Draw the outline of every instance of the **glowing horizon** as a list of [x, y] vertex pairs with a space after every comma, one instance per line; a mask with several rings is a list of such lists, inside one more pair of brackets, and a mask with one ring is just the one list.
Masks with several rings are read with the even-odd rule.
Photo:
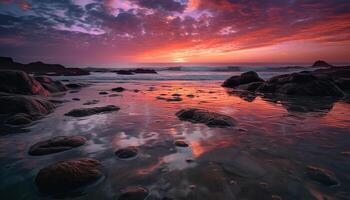
[[333, 63], [350, 63], [350, 56], [348, 52], [350, 44], [350, 2], [342, 0], [336, 1], [321, 0], [308, 2], [302, 1], [253, 0], [249, 1], [235, 0], [108, 0], [101, 1], [93, 0], [74, 0], [48, 2], [37, 0], [0, 0], [0, 56], [10, 56], [22, 62], [28, 62], [39, 60], [46, 62], [73, 65], [109, 65], [115, 63], [311, 63], [320, 59]]

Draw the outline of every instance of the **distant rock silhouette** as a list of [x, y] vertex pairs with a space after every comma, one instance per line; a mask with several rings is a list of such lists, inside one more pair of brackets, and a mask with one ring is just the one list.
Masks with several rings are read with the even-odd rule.
[[332, 65], [322, 60], [319, 60], [315, 62], [314, 63], [312, 66], [313, 67], [334, 67]]
[[152, 69], [147, 69], [137, 68], [139, 69], [131, 70], [133, 73], [139, 74], [137, 73], [142, 74], [157, 74], [156, 70]]
[[28, 64], [24, 64], [16, 62], [14, 62], [12, 58], [8, 57], [0, 57], [0, 69], [13, 70], [19, 70], [39, 75], [55, 75], [74, 76], [87, 75], [91, 74], [87, 71], [83, 69], [77, 68], [67, 68], [59, 64], [48, 64], [41, 62], [33, 62]]

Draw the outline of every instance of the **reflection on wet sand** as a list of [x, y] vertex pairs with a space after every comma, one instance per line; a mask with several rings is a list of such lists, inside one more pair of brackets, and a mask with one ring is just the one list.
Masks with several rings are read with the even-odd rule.
[[[38, 199], [42, 198], [33, 184], [33, 179], [42, 166], [62, 160], [80, 157], [89, 157], [100, 161], [104, 167], [105, 179], [89, 188], [77, 199], [116, 199], [121, 195], [121, 191], [128, 187], [142, 187], [149, 191], [148, 199], [284, 199], [292, 200], [299, 199], [346, 199], [350, 190], [350, 168], [349, 157], [341, 152], [349, 152], [350, 105], [337, 99], [312, 99], [259, 96], [224, 90], [215, 82], [200, 83], [175, 81], [170, 82], [139, 82], [128, 83], [99, 83], [75, 93], [69, 93], [61, 99], [70, 99], [80, 97], [81, 101], [71, 101], [63, 104], [53, 113], [30, 128], [30, 132], [7, 135], [0, 137], [0, 164], [5, 167], [0, 171], [0, 191], [4, 199], [13, 199], [18, 196], [19, 190], [23, 195], [23, 199]], [[67, 151], [34, 159], [26, 153], [29, 147], [36, 142], [63, 135], [81, 135], [88, 139], [86, 145]], [[198, 108], [230, 116], [238, 122], [235, 127], [209, 127], [204, 124], [196, 124], [186, 121], [181, 121], [175, 116], [176, 112], [185, 108]], [[107, 105], [114, 105], [121, 108], [118, 112], [101, 114], [79, 118], [70, 118], [63, 115], [68, 111], [77, 108], [86, 108]], [[314, 166], [332, 171], [342, 184], [332, 187], [325, 185], [316, 178], [307, 175], [308, 166]], [[134, 146], [138, 154], [131, 159], [120, 159], [115, 152]], [[117, 96], [107, 96], [99, 95], [99, 91], [106, 91], [116, 87], [122, 87], [127, 89]], [[172, 97], [181, 95], [182, 101], [159, 101], [157, 96]], [[95, 101], [96, 105], [82, 105], [88, 101]], [[188, 145], [177, 143], [181, 141]], [[141, 91], [135, 93], [136, 88]]]

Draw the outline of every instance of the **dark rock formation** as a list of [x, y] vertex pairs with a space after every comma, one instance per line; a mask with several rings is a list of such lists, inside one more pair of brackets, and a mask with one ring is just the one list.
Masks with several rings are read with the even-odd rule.
[[100, 95], [107, 95], [109, 93], [107, 92], [99, 92]]
[[339, 183], [338, 179], [335, 177], [334, 173], [329, 170], [320, 168], [313, 166], [308, 166], [307, 169], [307, 175], [312, 179], [322, 184], [329, 186], [338, 185]]
[[65, 85], [67, 88], [72, 89], [79, 89], [83, 87], [86, 87], [88, 85], [84, 83], [69, 83]]
[[36, 80], [47, 90], [52, 93], [61, 92], [67, 91], [67, 87], [59, 81], [55, 81], [50, 78], [46, 76], [38, 76], [40, 77], [35, 77], [35, 81]]
[[134, 73], [130, 70], [116, 70], [118, 71], [113, 71], [116, 73], [120, 75], [134, 75]]
[[333, 66], [326, 62], [322, 60], [319, 60], [315, 62], [314, 63], [312, 66], [313, 67], [323, 67], [328, 68], [329, 67], [333, 67]]
[[156, 70], [152, 69], [147, 69], [137, 68], [139, 69], [131, 70], [133, 73], [140, 74], [157, 74]]
[[60, 136], [51, 139], [39, 142], [30, 147], [29, 152], [30, 155], [45, 155], [59, 152], [69, 150], [71, 149], [85, 144], [87, 140], [84, 137], [80, 136]]
[[126, 89], [122, 87], [119, 87], [111, 89], [112, 91], [117, 92], [122, 92], [126, 90]]
[[99, 100], [91, 100], [86, 102], [82, 105], [93, 105], [99, 103]]
[[30, 115], [23, 113], [19, 113], [14, 115], [6, 119], [5, 124], [12, 125], [16, 125], [14, 126], [20, 125], [24, 125], [32, 123], [33, 119], [34, 120]]
[[148, 197], [149, 193], [147, 189], [142, 187], [138, 187], [140, 186], [136, 187], [128, 187], [124, 189], [121, 190], [121, 194], [118, 199], [119, 200], [144, 200]]
[[240, 85], [235, 89], [241, 90], [244, 90], [253, 92], [257, 90], [264, 82], [253, 82], [251, 83]]
[[259, 77], [257, 73], [253, 71], [249, 71], [249, 72], [244, 73], [239, 76], [234, 76], [225, 81], [222, 85], [223, 87], [234, 88], [240, 85], [247, 84], [255, 82], [264, 82], [264, 80]]
[[121, 109], [113, 105], [107, 105], [109, 106], [100, 107], [90, 108], [74, 109], [71, 111], [65, 114], [67, 116], [77, 117], [81, 117], [88, 116], [96, 114], [110, 112], [115, 111], [119, 111], [117, 110]]
[[70, 191], [93, 183], [103, 176], [102, 169], [102, 164], [98, 161], [93, 159], [87, 158], [81, 158], [81, 159], [62, 161], [52, 164], [40, 170], [36, 177], [35, 181], [37, 186], [41, 192], [49, 194], [55, 194]]
[[135, 147], [128, 147], [126, 148], [120, 149], [115, 152], [115, 154], [116, 154], [118, 158], [123, 159], [129, 159], [134, 157], [137, 156], [138, 152], [138, 149]]
[[55, 105], [46, 99], [42, 97], [36, 96], [14, 95], [10, 95], [6, 96], [0, 96], [0, 114], [9, 115], [11, 116], [16, 115], [20, 113], [23, 113], [32, 117], [40, 117], [46, 115], [52, 111], [55, 107]]
[[23, 64], [19, 63], [13, 61], [12, 58], [4, 57], [0, 57], [0, 69], [13, 70], [19, 70], [39, 75], [57, 75], [72, 76], [87, 75], [91, 74], [87, 71], [82, 69], [76, 68], [67, 68], [61, 65], [57, 64], [46, 64], [42, 62], [35, 62], [27, 64]]
[[50, 93], [44, 88], [43, 88], [41, 84], [33, 78], [26, 73], [22, 71], [6, 70], [0, 70], [0, 92], [4, 92], [14, 94], [36, 95], [41, 95], [46, 96]]
[[333, 96], [340, 97], [344, 95], [343, 91], [331, 81], [316, 76], [309, 73], [292, 73], [294, 74], [289, 74], [277, 76], [272, 78], [260, 86], [256, 91], [263, 93], [269, 93], [289, 95], [302, 96]]
[[203, 123], [211, 127], [226, 127], [235, 126], [236, 122], [232, 117], [224, 115], [217, 113], [206, 111], [208, 110], [198, 109], [189, 108], [187, 109], [183, 109], [176, 113], [176, 115], [180, 120], [189, 121], [195, 123]]

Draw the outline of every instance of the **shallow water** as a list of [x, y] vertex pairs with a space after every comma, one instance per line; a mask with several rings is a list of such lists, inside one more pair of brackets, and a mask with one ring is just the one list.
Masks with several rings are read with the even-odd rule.
[[[221, 81], [121, 81], [117, 83], [96, 83], [75, 93], [69, 93], [55, 98], [71, 100], [61, 105], [52, 113], [29, 128], [29, 132], [21, 133], [3, 134], [0, 138], [0, 199], [53, 199], [38, 192], [34, 182], [35, 177], [40, 169], [55, 161], [84, 157], [90, 157], [101, 161], [104, 166], [105, 178], [87, 188], [72, 198], [77, 199], [117, 199], [121, 189], [130, 186], [143, 186], [150, 191], [149, 199], [288, 199], [350, 199], [350, 156], [342, 152], [350, 152], [350, 104], [344, 101], [328, 98], [299, 98], [263, 97], [231, 91], [220, 87]], [[201, 124], [195, 124], [178, 120], [174, 113], [187, 107], [201, 108], [231, 116], [237, 120], [237, 126], [229, 128], [211, 128]], [[33, 143], [61, 135], [82, 135], [88, 138], [88, 143], [81, 147], [67, 151], [44, 156], [28, 156], [28, 149]], [[335, 186], [325, 186], [310, 179], [306, 174], [306, 168], [310, 165], [332, 170], [342, 184]], [[103, 106], [114, 105], [121, 107], [120, 111], [79, 118], [64, 116], [64, 114], [74, 108]], [[138, 157], [130, 160], [119, 160], [114, 153], [116, 149], [136, 145], [139, 149]], [[161, 95], [170, 99], [172, 94], [180, 94], [183, 101], [171, 102], [156, 99]], [[114, 93], [109, 90], [115, 87], [124, 87], [128, 90], [115, 97], [108, 97]], [[173, 142], [180, 138], [189, 144], [188, 148], [175, 147]], [[82, 105], [91, 100], [100, 100], [96, 105]], [[108, 91], [109, 95], [98, 95], [102, 91]], [[80, 101], [72, 101], [72, 98], [80, 98]], [[186, 96], [193, 94], [193, 99]], [[141, 90], [137, 94], [134, 89]]]

